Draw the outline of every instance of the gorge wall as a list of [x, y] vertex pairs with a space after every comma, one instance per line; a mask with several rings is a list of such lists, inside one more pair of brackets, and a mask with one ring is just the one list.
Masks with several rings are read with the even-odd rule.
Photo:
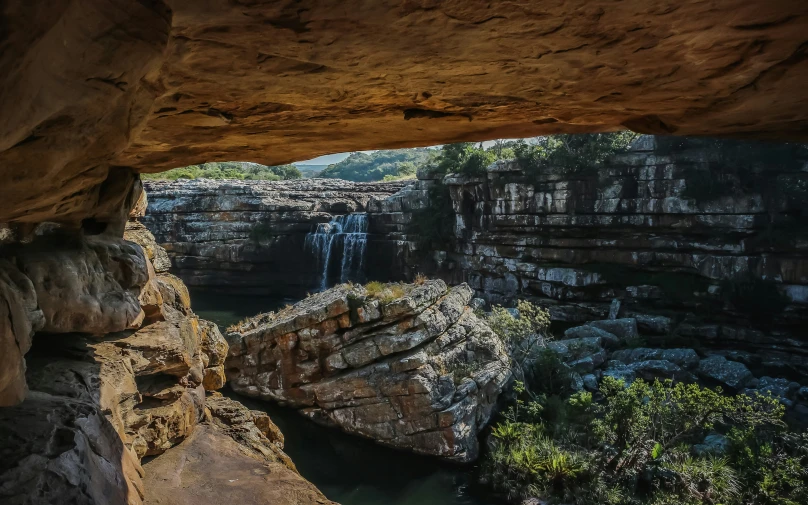
[[[374, 255], [367, 256], [360, 272], [358, 257], [352, 266], [349, 255], [355, 251], [361, 257], [370, 242], [386, 238], [373, 235], [361, 236], [363, 231], [345, 228], [345, 223], [333, 222], [337, 217], [366, 212], [369, 202], [386, 198], [406, 186], [404, 182], [378, 183], [356, 183], [340, 180], [304, 179], [278, 182], [252, 181], [146, 181], [145, 186], [149, 196], [149, 206], [144, 222], [173, 259], [174, 272], [189, 286], [243, 294], [252, 293], [298, 297], [343, 280], [363, 281], [365, 277], [376, 278], [388, 276], [389, 266], [381, 264]], [[321, 236], [314, 237], [319, 225]]]
[[[800, 158], [749, 172], [728, 166], [720, 150], [702, 142], [682, 142], [672, 147], [668, 138], [645, 136], [636, 141], [629, 152], [615, 156], [600, 171], [570, 174], [560, 169], [549, 169], [536, 176], [526, 175], [514, 161], [493, 164], [484, 177], [449, 176], [442, 178], [426, 173], [394, 195], [387, 197], [381, 191], [367, 201], [369, 232], [366, 276], [370, 279], [411, 279], [418, 273], [440, 276], [452, 285], [467, 282], [479, 296], [491, 303], [512, 304], [517, 297], [535, 300], [549, 307], [554, 320], [571, 323], [606, 318], [613, 309], [621, 316], [636, 317], [644, 332], [703, 345], [756, 353], [748, 358], [775, 376], [801, 376], [808, 349], [808, 259], [808, 212], [806, 159]], [[425, 244], [411, 231], [418, 212], [440, 212], [429, 204], [430, 190], [441, 183], [452, 204], [445, 218], [453, 222], [455, 231], [441, 244]], [[166, 244], [181, 275], [185, 263], [217, 262], [216, 257], [190, 258], [182, 251], [195, 246], [220, 251], [226, 241], [210, 243], [186, 223], [174, 225], [186, 231], [187, 245]], [[193, 213], [209, 221], [194, 224], [201, 230], [215, 230], [214, 213], [203, 213], [207, 200], [192, 197], [194, 183], [170, 183], [188, 190], [186, 201]], [[166, 204], [162, 222], [186, 220], [185, 210], [176, 213]], [[263, 186], [263, 198], [270, 201], [277, 196], [271, 186]], [[209, 278], [221, 287], [231, 283], [224, 274]], [[253, 222], [246, 217], [237, 225], [245, 235]], [[156, 224], [158, 241], [170, 239]], [[335, 184], [321, 180], [310, 180], [309, 185]], [[714, 175], [723, 185], [709, 183]], [[184, 274], [191, 284], [195, 274]], [[218, 184], [203, 182], [199, 188]], [[243, 235], [237, 242], [250, 243]], [[226, 189], [232, 183], [217, 183]]]
[[[448, 176], [440, 180], [422, 172], [420, 181], [370, 208], [375, 230], [399, 241], [398, 259], [410, 277], [418, 271], [438, 275], [451, 282], [466, 282], [490, 303], [512, 304], [516, 298], [528, 298], [548, 306], [555, 321], [578, 322], [608, 317], [611, 313], [637, 318], [642, 330], [659, 335], [661, 340], [753, 352], [744, 358], [778, 376], [803, 376], [808, 351], [808, 156], [804, 151], [784, 160], [766, 159], [766, 168], [748, 159], [730, 158], [709, 143], [648, 136], [636, 140], [629, 152], [612, 157], [600, 171], [572, 173], [553, 167], [529, 176], [514, 162], [500, 162], [490, 166], [485, 177]], [[431, 251], [408, 232], [420, 209], [428, 208], [429, 191], [440, 183], [449, 194], [455, 235]]]
[[[324, 496], [300, 476], [282, 449], [284, 439], [266, 414], [253, 412], [215, 392], [225, 383], [224, 362], [229, 346], [215, 325], [193, 314], [187, 289], [181, 280], [166, 271], [170, 265], [166, 254], [138, 219], [147, 205], [139, 184], [133, 178], [127, 208], [134, 206], [132, 218], [119, 225], [124, 234], [91, 234], [52, 225], [37, 227], [30, 236], [18, 236], [4, 229], [0, 246], [0, 345], [0, 502], [29, 504], [68, 503], [95, 505], [184, 504], [199, 490], [187, 485], [192, 478], [211, 482], [224, 476], [209, 465], [214, 458], [224, 467], [235, 468], [247, 475], [271, 475], [256, 492], [247, 481], [203, 492], [207, 500], [194, 503], [220, 503], [221, 493], [258, 495], [276, 503], [328, 503]], [[173, 478], [186, 471], [169, 462], [176, 458], [198, 461], [191, 477]]]

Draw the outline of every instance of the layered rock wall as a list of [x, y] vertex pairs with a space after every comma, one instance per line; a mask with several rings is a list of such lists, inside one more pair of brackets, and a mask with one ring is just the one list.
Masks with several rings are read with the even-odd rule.
[[[773, 351], [786, 362], [792, 376], [808, 356], [808, 221], [808, 160], [797, 157], [778, 165], [739, 170], [735, 167], [721, 167], [720, 152], [702, 145], [669, 149], [664, 138], [642, 136], [628, 153], [615, 156], [597, 172], [570, 173], [551, 167], [536, 175], [525, 174], [514, 161], [493, 164], [484, 177], [449, 176], [440, 180], [422, 173], [421, 180], [392, 197], [370, 206], [372, 229], [397, 243], [396, 261], [410, 277], [417, 272], [434, 273], [453, 283], [465, 282], [490, 303], [512, 304], [516, 298], [530, 298], [548, 306], [555, 320], [574, 322], [605, 318], [612, 312], [637, 318], [643, 328], [655, 334], [691, 339], [702, 345]], [[451, 198], [452, 209], [447, 216], [455, 224], [452, 238], [428, 251], [411, 232], [413, 219], [429, 205], [430, 189], [441, 183]]]
[[[143, 225], [133, 219], [126, 224], [125, 239], [111, 234], [88, 235], [60, 227], [40, 227], [29, 240], [4, 244], [0, 250], [0, 290], [5, 317], [0, 320], [2, 368], [0, 378], [0, 502], [47, 504], [58, 503], [129, 505], [163, 502], [140, 463], [143, 457], [161, 455], [201, 429], [209, 439], [241, 448], [239, 454], [228, 453], [233, 463], [241, 462], [241, 469], [274, 466], [277, 474], [283, 475], [276, 492], [293, 487], [306, 493], [282, 499], [326, 503], [324, 497], [298, 474], [282, 449], [282, 437], [266, 415], [260, 415], [219, 397], [208, 405], [205, 393], [223, 387], [227, 344], [215, 324], [199, 319], [191, 310], [187, 287], [168, 271], [167, 256]], [[161, 492], [171, 488], [174, 499], [182, 498], [182, 486], [173, 481], [159, 485]], [[210, 460], [214, 455], [196, 451], [196, 460]], [[139, 204], [136, 214], [146, 207]]]
[[[337, 216], [365, 211], [369, 202], [385, 198], [402, 188], [406, 183], [362, 183], [325, 179], [305, 179], [279, 182], [251, 181], [146, 181], [145, 186], [149, 196], [148, 212], [143, 221], [168, 252], [173, 261], [173, 271], [189, 286], [241, 293], [255, 293], [302, 297], [306, 292], [316, 290], [321, 281], [323, 270], [314, 250], [306, 245], [306, 235], [316, 230], [319, 223], [327, 223]], [[378, 277], [388, 269], [368, 260], [368, 276]], [[341, 252], [337, 251], [331, 259], [332, 266], [339, 265]], [[373, 241], [383, 237], [371, 237], [367, 239]]]

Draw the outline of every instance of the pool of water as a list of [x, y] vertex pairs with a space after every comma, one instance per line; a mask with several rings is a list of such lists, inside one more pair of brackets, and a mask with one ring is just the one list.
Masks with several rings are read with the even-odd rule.
[[222, 332], [229, 326], [249, 317], [262, 313], [276, 310], [288, 304], [294, 304], [298, 299], [276, 297], [247, 295], [239, 295], [216, 293], [198, 289], [189, 289], [193, 311], [202, 318], [216, 323]]
[[[270, 403], [240, 396], [226, 388], [222, 392], [252, 409], [267, 412], [285, 435], [285, 450], [293, 460], [301, 474], [315, 485], [330, 499], [344, 505], [501, 505], [475, 485], [477, 468], [472, 465], [462, 466], [445, 463], [436, 459], [412, 454], [384, 447], [370, 441], [315, 424], [291, 409], [283, 408]], [[193, 309], [200, 317], [213, 321], [222, 329], [246, 317], [273, 310], [296, 301], [288, 299], [253, 296], [233, 296], [193, 290], [191, 296]]]
[[224, 394], [239, 401], [251, 409], [267, 412], [285, 436], [285, 452], [292, 458], [301, 474], [320, 489], [328, 498], [343, 505], [502, 505], [475, 486], [477, 468], [473, 466], [462, 466], [443, 463], [435, 459], [386, 448], [370, 441], [317, 425], [292, 410], [238, 395], [226, 389]]

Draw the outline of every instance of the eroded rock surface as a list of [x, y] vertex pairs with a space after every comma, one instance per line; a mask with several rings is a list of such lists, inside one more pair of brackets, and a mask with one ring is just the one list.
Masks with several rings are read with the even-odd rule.
[[318, 422], [338, 427], [347, 432], [371, 438], [383, 444], [460, 461], [472, 461], [478, 454], [477, 434], [489, 419], [497, 397], [510, 376], [505, 348], [483, 321], [478, 320], [468, 307], [472, 292], [466, 284], [449, 288], [441, 281], [428, 281], [422, 284], [404, 285], [402, 292], [372, 296], [361, 286], [342, 285], [310, 297], [276, 314], [258, 315], [226, 335], [230, 345], [227, 372], [231, 387], [239, 393], [288, 404]]
[[[435, 174], [421, 173], [418, 181], [390, 198], [372, 203], [369, 210], [374, 233], [388, 237], [390, 249], [377, 249], [389, 259], [381, 260], [412, 277], [418, 272], [441, 277], [449, 283], [468, 282], [478, 296], [493, 304], [513, 305], [516, 299], [528, 299], [548, 307], [554, 320], [580, 322], [605, 319], [612, 311], [617, 320], [594, 323], [628, 341], [636, 339], [639, 327], [646, 336], [679, 347], [697, 342], [706, 348], [743, 350], [752, 354], [765, 374], [797, 377], [808, 370], [808, 228], [806, 220], [808, 179], [806, 152], [796, 150], [781, 159], [763, 147], [746, 145], [746, 153], [766, 154], [766, 162], [738, 170], [738, 158], [729, 167], [725, 152], [708, 143], [642, 135], [627, 152], [612, 157], [598, 171], [571, 171], [549, 166], [530, 176], [514, 162], [499, 162], [490, 166], [485, 177], [449, 176], [437, 181]], [[424, 250], [410, 224], [424, 208], [429, 213], [429, 190], [442, 182], [451, 199], [455, 233], [437, 250]], [[723, 164], [725, 190], [704, 191], [704, 175]], [[636, 320], [634, 327], [617, 328], [625, 318]]]
[[131, 4], [128, 0], [57, 1], [46, 13], [28, 0], [15, 0], [3, 3], [4, 44], [0, 106], [6, 112], [0, 134], [0, 222], [106, 219], [104, 207], [124, 194], [114, 187], [128, 169], [155, 171], [206, 161], [246, 160], [273, 165], [332, 152], [526, 136], [558, 132], [605, 131], [627, 127], [646, 133], [735, 135], [804, 139], [807, 113], [804, 103], [806, 4], [798, 0], [652, 4], [645, 1], [568, 0], [547, 5], [525, 0], [507, 3], [463, 0], [354, 3], [339, 0], [260, 3], [178, 0]]
[[[152, 232], [173, 259], [173, 271], [190, 286], [199, 286], [242, 294], [253, 292], [262, 294], [275, 293], [284, 296], [303, 295], [319, 284], [322, 268], [315, 251], [306, 247], [306, 235], [316, 229], [318, 223], [327, 223], [335, 217], [365, 211], [370, 201], [384, 199], [402, 188], [406, 182], [360, 183], [330, 179], [303, 179], [286, 181], [214, 181], [210, 180], [146, 181], [145, 185], [149, 195], [148, 213], [143, 220], [149, 230], [138, 230], [138, 236]], [[367, 261], [369, 267], [375, 262]]]
[[[270, 474], [272, 465], [281, 466], [282, 478], [273, 477], [273, 494], [297, 504], [327, 503], [323, 496], [299, 475], [282, 449], [282, 435], [266, 415], [251, 412], [236, 402], [217, 397], [206, 406], [206, 392], [222, 387], [228, 345], [214, 323], [201, 320], [191, 311], [187, 290], [180, 280], [165, 272], [156, 273], [151, 261], [166, 255], [142, 226], [134, 222], [127, 226], [141, 245], [104, 234], [86, 238], [58, 228], [54, 234], [37, 236], [32, 244], [16, 243], [2, 249], [0, 263], [0, 310], [7, 310], [0, 319], [0, 402], [14, 405], [0, 410], [0, 502], [18, 504], [142, 505], [151, 481], [145, 484], [141, 458], [164, 454], [199, 430], [216, 444], [203, 448], [213, 451], [226, 446], [231, 452], [204, 455], [197, 447], [194, 457], [215, 458], [231, 472], [253, 471], [256, 466]], [[251, 466], [244, 459], [263, 463]], [[168, 489], [163, 483], [154, 492]]]

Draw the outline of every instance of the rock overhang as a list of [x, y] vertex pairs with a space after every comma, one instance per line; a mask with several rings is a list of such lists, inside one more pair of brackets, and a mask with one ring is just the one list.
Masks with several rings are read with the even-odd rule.
[[333, 152], [560, 133], [606, 131], [628, 128], [645, 133], [805, 140], [808, 122], [803, 90], [808, 71], [805, 29], [808, 24], [808, 4], [797, 1], [760, 2], [729, 0], [720, 4], [628, 1], [485, 2], [468, 0], [383, 2], [354, 6], [343, 0], [259, 3], [160, 1], [134, 4], [124, 1], [59, 2], [44, 13], [26, 1], [6, 2], [3, 12], [9, 30], [0, 64], [5, 74], [0, 105], [7, 114], [0, 135], [0, 222], [78, 221], [95, 217], [122, 171], [153, 172], [204, 161], [242, 160], [278, 164]]

